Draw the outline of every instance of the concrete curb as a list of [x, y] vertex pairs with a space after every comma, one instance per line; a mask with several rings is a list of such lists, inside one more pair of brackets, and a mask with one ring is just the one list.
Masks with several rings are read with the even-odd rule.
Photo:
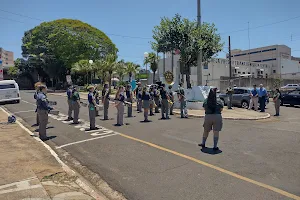
[[[61, 166], [64, 171], [68, 174], [72, 176], [76, 176], [78, 177], [78, 174], [74, 171], [62, 161], [56, 153], [48, 144], [44, 143], [41, 139], [37, 137], [32, 137], [44, 146], [51, 154]], [[75, 182], [77, 184], [84, 190], [92, 197], [97, 200], [107, 200], [107, 198], [102, 194], [98, 194], [95, 190], [91, 188], [87, 181], [82, 178], [78, 178], [77, 178]], [[27, 128], [18, 120], [15, 122], [25, 131], [31, 136], [35, 136], [35, 134]], [[0, 107], [1, 110], [9, 116], [11, 115], [11, 113], [2, 107]]]

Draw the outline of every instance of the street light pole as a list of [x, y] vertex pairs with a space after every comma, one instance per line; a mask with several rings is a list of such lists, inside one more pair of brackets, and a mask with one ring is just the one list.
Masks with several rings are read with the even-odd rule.
[[[202, 47], [199, 52], [198, 58], [197, 61], [198, 68], [197, 71], [197, 85], [200, 86], [202, 85]], [[197, 0], [197, 17], [198, 27], [201, 28], [201, 0]]]
[[[146, 67], [146, 71], [147, 81], [147, 86], [148, 84], [148, 76], [147, 63], [145, 63]], [[144, 55], [145, 61], [149, 55], [148, 52], [144, 52]]]

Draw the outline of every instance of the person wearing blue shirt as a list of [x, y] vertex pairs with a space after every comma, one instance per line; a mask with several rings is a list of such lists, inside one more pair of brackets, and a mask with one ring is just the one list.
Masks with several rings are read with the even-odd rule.
[[38, 88], [40, 88], [40, 91], [37, 96], [37, 111], [39, 119], [39, 135], [40, 139], [44, 141], [48, 139], [46, 133], [46, 128], [48, 121], [48, 114], [50, 110], [53, 110], [53, 108], [49, 106], [49, 103], [46, 95], [47, 91], [47, 87], [43, 85], [42, 85]]
[[67, 94], [68, 110], [68, 117], [67, 121], [69, 121], [73, 120], [72, 114], [73, 110], [72, 101], [72, 89], [73, 89], [72, 85], [69, 85], [67, 90]]
[[258, 109], [258, 90], [256, 86], [257, 85], [253, 85], [253, 88], [250, 93], [250, 99], [251, 97], [250, 102], [250, 104], [248, 109], [251, 110], [254, 106], [254, 110], [257, 111]]
[[261, 111], [259, 112], [265, 112], [265, 105], [267, 96], [267, 92], [265, 88], [264, 88], [262, 84], [260, 84], [260, 88], [258, 89], [258, 93], [260, 108]]
[[95, 124], [96, 112], [96, 107], [97, 105], [96, 100], [94, 94], [94, 90], [95, 90], [94, 86], [89, 86], [88, 88], [89, 92], [88, 97], [89, 107], [88, 105], [89, 111], [90, 128], [90, 130], [96, 130], [98, 129]]

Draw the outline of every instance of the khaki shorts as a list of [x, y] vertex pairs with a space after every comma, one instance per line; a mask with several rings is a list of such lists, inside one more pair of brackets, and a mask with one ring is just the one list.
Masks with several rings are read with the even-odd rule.
[[223, 124], [222, 119], [222, 115], [220, 114], [206, 114], [204, 118], [204, 122], [203, 127], [204, 127], [204, 131], [208, 132], [212, 130], [215, 131], [221, 131], [222, 129]]

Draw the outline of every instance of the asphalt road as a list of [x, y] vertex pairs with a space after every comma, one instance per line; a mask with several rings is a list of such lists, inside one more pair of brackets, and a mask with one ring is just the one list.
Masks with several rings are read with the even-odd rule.
[[[109, 110], [110, 117], [114, 120], [104, 121], [97, 117], [96, 123], [106, 128], [105, 132], [83, 132], [84, 127], [80, 127], [63, 123], [62, 118], [50, 117], [50, 127], [48, 131], [48, 136], [54, 136], [53, 140], [46, 142], [55, 148], [62, 148], [91, 170], [99, 175], [113, 188], [120, 192], [130, 200], [149, 200], [168, 199], [172, 200], [227, 199], [300, 199], [300, 122], [300, 108], [288, 107], [281, 107], [281, 117], [258, 121], [242, 121], [224, 120], [224, 130], [220, 133], [219, 151], [216, 155], [210, 148], [203, 153], [197, 145], [201, 140], [203, 119], [181, 119], [173, 115], [171, 120], [159, 120], [159, 114], [151, 118], [152, 122], [142, 124], [143, 114], [133, 113], [137, 116], [133, 118], [125, 118], [124, 121], [130, 124], [120, 127], [115, 127], [116, 110], [112, 104]], [[23, 119], [29, 124], [35, 124], [35, 102], [33, 98], [33, 91], [21, 91], [22, 100], [20, 104], [10, 104], [4, 105], [8, 110]], [[54, 100], [58, 102], [57, 109], [62, 113], [67, 114], [67, 107], [66, 98], [49, 94], [49, 100]], [[80, 118], [88, 122], [88, 108], [81, 107]], [[274, 115], [274, 109], [271, 102], [268, 107], [267, 111]], [[212, 147], [212, 134], [207, 140], [207, 146]]]

